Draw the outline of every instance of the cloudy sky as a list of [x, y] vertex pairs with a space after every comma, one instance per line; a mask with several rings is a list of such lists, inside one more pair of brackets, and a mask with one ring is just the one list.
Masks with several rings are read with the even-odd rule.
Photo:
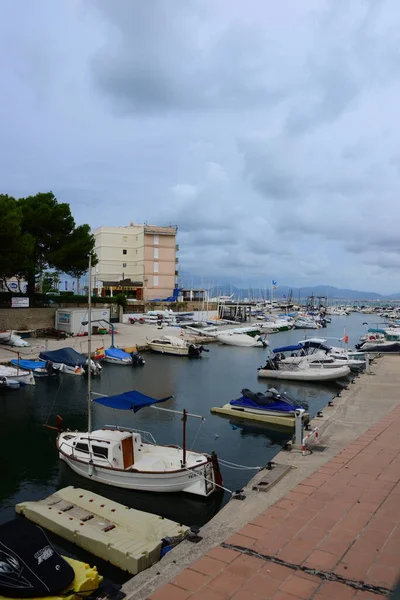
[[51, 189], [60, 201], [70, 202], [77, 223], [88, 222], [94, 228], [101, 225], [127, 225], [130, 221], [178, 224], [181, 268], [190, 278], [265, 286], [274, 278], [281, 284], [297, 286], [325, 284], [384, 292], [400, 291], [400, 144], [400, 39], [400, 4], [396, 0], [103, 0], [0, 0], [0, 192], [21, 196]]

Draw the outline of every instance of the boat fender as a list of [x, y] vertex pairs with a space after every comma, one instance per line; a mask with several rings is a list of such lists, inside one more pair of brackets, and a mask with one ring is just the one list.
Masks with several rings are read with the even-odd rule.
[[88, 473], [89, 477], [92, 477], [94, 473], [94, 467], [93, 462], [91, 459], [88, 464]]

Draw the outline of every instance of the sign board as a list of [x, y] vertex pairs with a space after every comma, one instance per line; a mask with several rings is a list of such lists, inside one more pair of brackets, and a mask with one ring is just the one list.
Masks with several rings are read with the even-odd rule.
[[12, 297], [11, 302], [12, 309], [13, 308], [20, 308], [25, 307], [23, 308], [29, 307], [29, 298], [21, 297]]
[[61, 324], [69, 324], [70, 322], [70, 313], [67, 313], [62, 312], [58, 313], [58, 323]]

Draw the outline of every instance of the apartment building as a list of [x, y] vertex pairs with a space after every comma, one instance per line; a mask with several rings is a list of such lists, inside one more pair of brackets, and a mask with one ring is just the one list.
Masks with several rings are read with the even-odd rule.
[[109, 227], [100, 227], [93, 231], [96, 241], [95, 250], [99, 261], [94, 270], [94, 276], [93, 287], [98, 289], [99, 295], [114, 295], [122, 291], [128, 292], [129, 297], [147, 300], [172, 296], [173, 291], [177, 284], [178, 268], [178, 259], [176, 255], [178, 248], [176, 243], [177, 227], [165, 227], [144, 224], [138, 225], [131, 222], [129, 226]]

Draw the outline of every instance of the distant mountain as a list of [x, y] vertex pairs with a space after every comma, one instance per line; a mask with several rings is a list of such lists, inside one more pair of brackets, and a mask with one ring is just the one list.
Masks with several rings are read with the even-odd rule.
[[[319, 285], [315, 286], [306, 286], [299, 288], [287, 286], [279, 286], [273, 292], [274, 298], [281, 299], [284, 294], [287, 298], [291, 291], [293, 300], [304, 299], [313, 294], [315, 296], [327, 296], [329, 300], [342, 301], [357, 300], [400, 300], [400, 293], [384, 295], [373, 291], [362, 291], [325, 285]], [[193, 285], [197, 288], [205, 286], [209, 291], [211, 296], [225, 295], [229, 295], [233, 293], [235, 298], [265, 298], [269, 299], [271, 294], [271, 288], [267, 289], [255, 286], [250, 286], [247, 288], [234, 286], [227, 284], [208, 286], [204, 285]], [[185, 285], [181, 287], [191, 287], [191, 284]]]

